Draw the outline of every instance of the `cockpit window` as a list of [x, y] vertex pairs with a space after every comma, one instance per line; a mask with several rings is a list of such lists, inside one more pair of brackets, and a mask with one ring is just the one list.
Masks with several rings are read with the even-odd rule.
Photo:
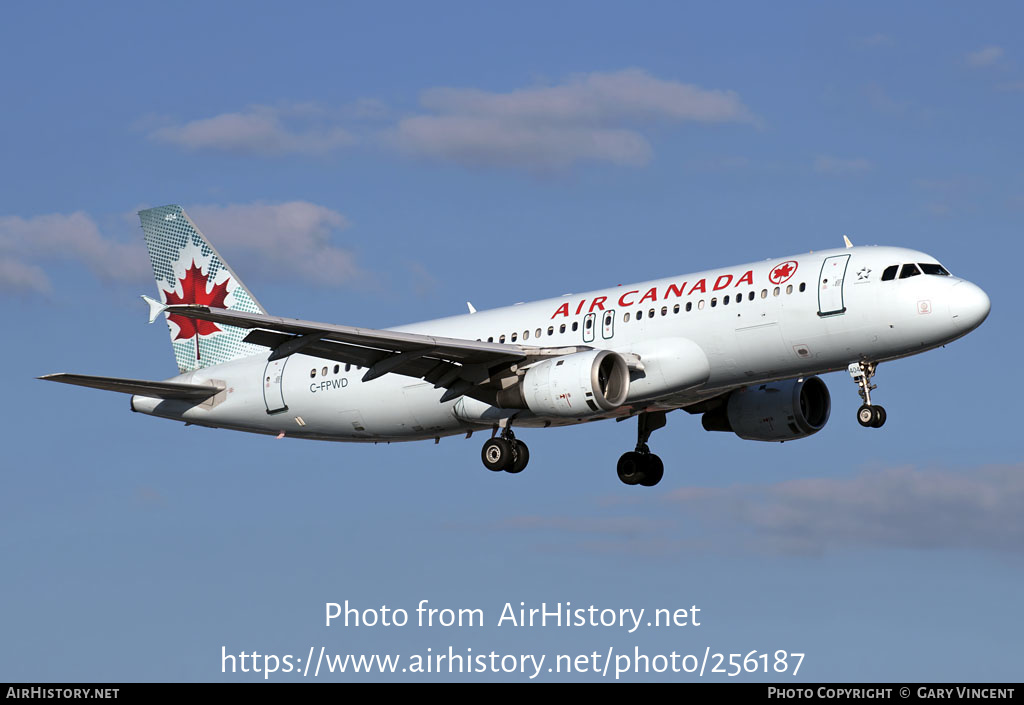
[[900, 279], [904, 279], [912, 277], [920, 274], [920, 271], [915, 264], [911, 263], [903, 264], [899, 277]]
[[924, 274], [929, 275], [935, 275], [950, 276], [950, 273], [942, 266], [936, 263], [920, 263], [919, 265]]
[[897, 272], [899, 268], [899, 265], [893, 265], [886, 268], [883, 272], [881, 278], [882, 281], [887, 281], [894, 280]]

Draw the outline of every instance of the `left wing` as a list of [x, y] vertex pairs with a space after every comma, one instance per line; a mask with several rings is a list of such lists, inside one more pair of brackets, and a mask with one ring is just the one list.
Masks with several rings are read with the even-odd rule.
[[271, 348], [270, 361], [298, 353], [353, 364], [368, 368], [362, 379], [367, 382], [390, 372], [426, 380], [438, 388], [447, 388], [441, 401], [448, 401], [464, 394], [489, 402], [498, 391], [514, 385], [525, 368], [540, 360], [591, 349], [585, 346], [549, 348], [487, 342], [313, 322], [264, 314], [214, 308], [197, 304], [165, 305], [143, 296], [151, 308], [151, 322], [161, 312], [243, 328], [252, 329], [243, 341]]

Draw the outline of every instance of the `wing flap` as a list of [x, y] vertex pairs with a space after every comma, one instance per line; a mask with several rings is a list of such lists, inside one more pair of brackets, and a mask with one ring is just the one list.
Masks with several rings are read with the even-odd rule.
[[43, 375], [37, 379], [125, 393], [157, 398], [196, 401], [203, 401], [213, 396], [222, 390], [216, 386], [166, 382], [63, 373]]

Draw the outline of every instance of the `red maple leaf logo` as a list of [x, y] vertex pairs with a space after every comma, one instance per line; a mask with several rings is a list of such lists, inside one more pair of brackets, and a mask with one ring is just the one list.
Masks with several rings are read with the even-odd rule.
[[[163, 291], [167, 304], [198, 304], [218, 308], [227, 308], [226, 303], [228, 280], [214, 286], [208, 291], [208, 279], [194, 261], [180, 282], [183, 293], [180, 297], [175, 291]], [[199, 337], [222, 331], [217, 325], [212, 322], [190, 318], [179, 314], [172, 313], [168, 315], [169, 320], [177, 325], [179, 330], [174, 340], [185, 340], [197, 337], [197, 359], [199, 359], [198, 341]]]
[[797, 270], [798, 264], [796, 261], [787, 261], [777, 266], [770, 272], [769, 277], [770, 282], [774, 284], [780, 284], [790, 279]]

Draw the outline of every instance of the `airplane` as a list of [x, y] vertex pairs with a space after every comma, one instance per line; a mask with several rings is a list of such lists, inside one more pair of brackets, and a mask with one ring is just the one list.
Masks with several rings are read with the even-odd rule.
[[664, 476], [664, 463], [647, 446], [652, 433], [666, 424], [666, 413], [679, 408], [700, 416], [705, 430], [733, 433], [746, 440], [781, 442], [807, 437], [823, 429], [831, 413], [830, 391], [818, 375], [846, 368], [863, 399], [856, 415], [861, 426], [879, 428], [886, 422], [886, 409], [872, 401], [872, 379], [879, 364], [945, 345], [977, 328], [990, 312], [990, 300], [981, 287], [950, 274], [933, 256], [907, 248], [853, 245], [844, 235], [844, 247], [480, 311], [468, 303], [468, 314], [382, 330], [308, 321], [269, 315], [178, 204], [139, 211], [139, 215], [161, 300], [146, 297], [150, 323], [165, 316], [180, 374], [162, 382], [64, 373], [45, 375], [41, 379], [131, 394], [130, 410], [195, 425], [306, 439], [361, 442], [412, 441], [491, 431], [480, 453], [487, 469], [519, 474], [529, 462], [529, 450], [512, 429], [562, 426], [606, 419], [637, 419], [637, 445], [617, 462], [617, 476], [626, 485], [655, 486]]

